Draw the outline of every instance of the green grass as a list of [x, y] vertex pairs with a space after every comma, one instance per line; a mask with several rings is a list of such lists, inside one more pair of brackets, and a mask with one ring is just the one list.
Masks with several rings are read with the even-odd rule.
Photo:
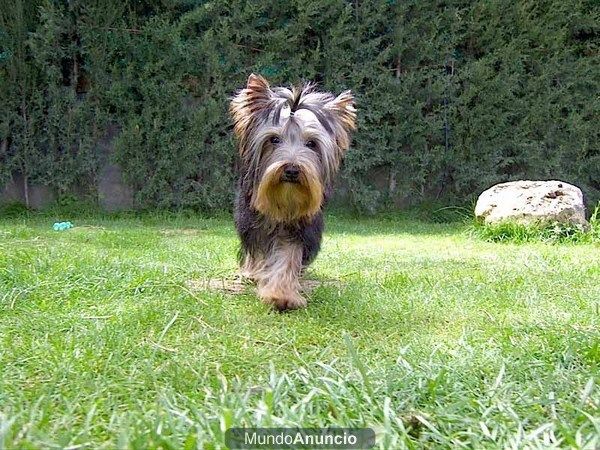
[[[379, 448], [597, 448], [600, 444], [600, 246], [596, 243], [490, 243], [473, 236], [466, 225], [421, 222], [405, 216], [374, 219], [329, 216], [323, 249], [307, 276], [325, 282], [311, 293], [308, 309], [284, 314], [272, 312], [251, 293], [232, 295], [213, 289], [190, 290], [188, 281], [225, 278], [235, 273], [237, 241], [229, 218], [211, 219], [178, 215], [55, 217], [17, 214], [0, 220], [0, 448], [222, 448], [224, 432], [229, 426], [370, 426], [377, 431]], [[55, 219], [71, 220], [77, 228], [57, 233], [50, 228]]]
[[536, 242], [555, 243], [579, 243], [600, 244], [600, 203], [594, 210], [589, 220], [589, 225], [585, 227], [579, 224], [562, 223], [551, 221], [541, 221], [525, 224], [512, 221], [505, 221], [493, 224], [486, 224], [482, 221], [475, 220], [469, 229], [473, 236], [489, 242], [501, 242], [524, 243]]

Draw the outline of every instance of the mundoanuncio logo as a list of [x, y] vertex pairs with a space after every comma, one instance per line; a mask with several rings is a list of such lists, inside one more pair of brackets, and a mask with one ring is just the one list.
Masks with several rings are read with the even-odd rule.
[[321, 449], [367, 449], [373, 447], [375, 443], [375, 432], [369, 428], [231, 428], [226, 431], [226, 445], [232, 449], [298, 449], [302, 448]]

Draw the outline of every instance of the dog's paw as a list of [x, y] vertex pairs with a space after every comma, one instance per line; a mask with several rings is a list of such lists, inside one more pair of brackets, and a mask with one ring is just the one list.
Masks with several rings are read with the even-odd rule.
[[257, 280], [255, 273], [247, 270], [241, 270], [237, 272], [235, 276], [237, 280], [238, 280], [242, 283], [246, 283], [248, 284], [255, 283]]
[[304, 308], [308, 305], [306, 299], [298, 294], [293, 296], [289, 296], [284, 298], [274, 299], [272, 303], [275, 308], [280, 311], [292, 310]]
[[292, 291], [284, 292], [277, 292], [268, 288], [259, 289], [259, 295], [263, 302], [272, 306], [279, 311], [299, 309], [303, 308], [307, 306], [307, 300], [297, 292]]

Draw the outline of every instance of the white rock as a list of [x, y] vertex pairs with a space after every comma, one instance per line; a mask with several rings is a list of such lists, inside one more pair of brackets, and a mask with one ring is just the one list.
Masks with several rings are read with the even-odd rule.
[[561, 181], [539, 181], [519, 180], [521, 181], [508, 182], [495, 185], [485, 191], [479, 196], [475, 210], [476, 217], [484, 219], [485, 223], [495, 223], [507, 220], [523, 223], [529, 223], [540, 220], [578, 224], [588, 226], [585, 216], [585, 209], [582, 192], [578, 187]]

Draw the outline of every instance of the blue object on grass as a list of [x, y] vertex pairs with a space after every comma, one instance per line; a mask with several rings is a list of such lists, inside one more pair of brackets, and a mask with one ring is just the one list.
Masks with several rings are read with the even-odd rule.
[[69, 221], [67, 222], [57, 222], [53, 224], [53, 229], [56, 231], [61, 231], [69, 229], [73, 227], [73, 224]]

